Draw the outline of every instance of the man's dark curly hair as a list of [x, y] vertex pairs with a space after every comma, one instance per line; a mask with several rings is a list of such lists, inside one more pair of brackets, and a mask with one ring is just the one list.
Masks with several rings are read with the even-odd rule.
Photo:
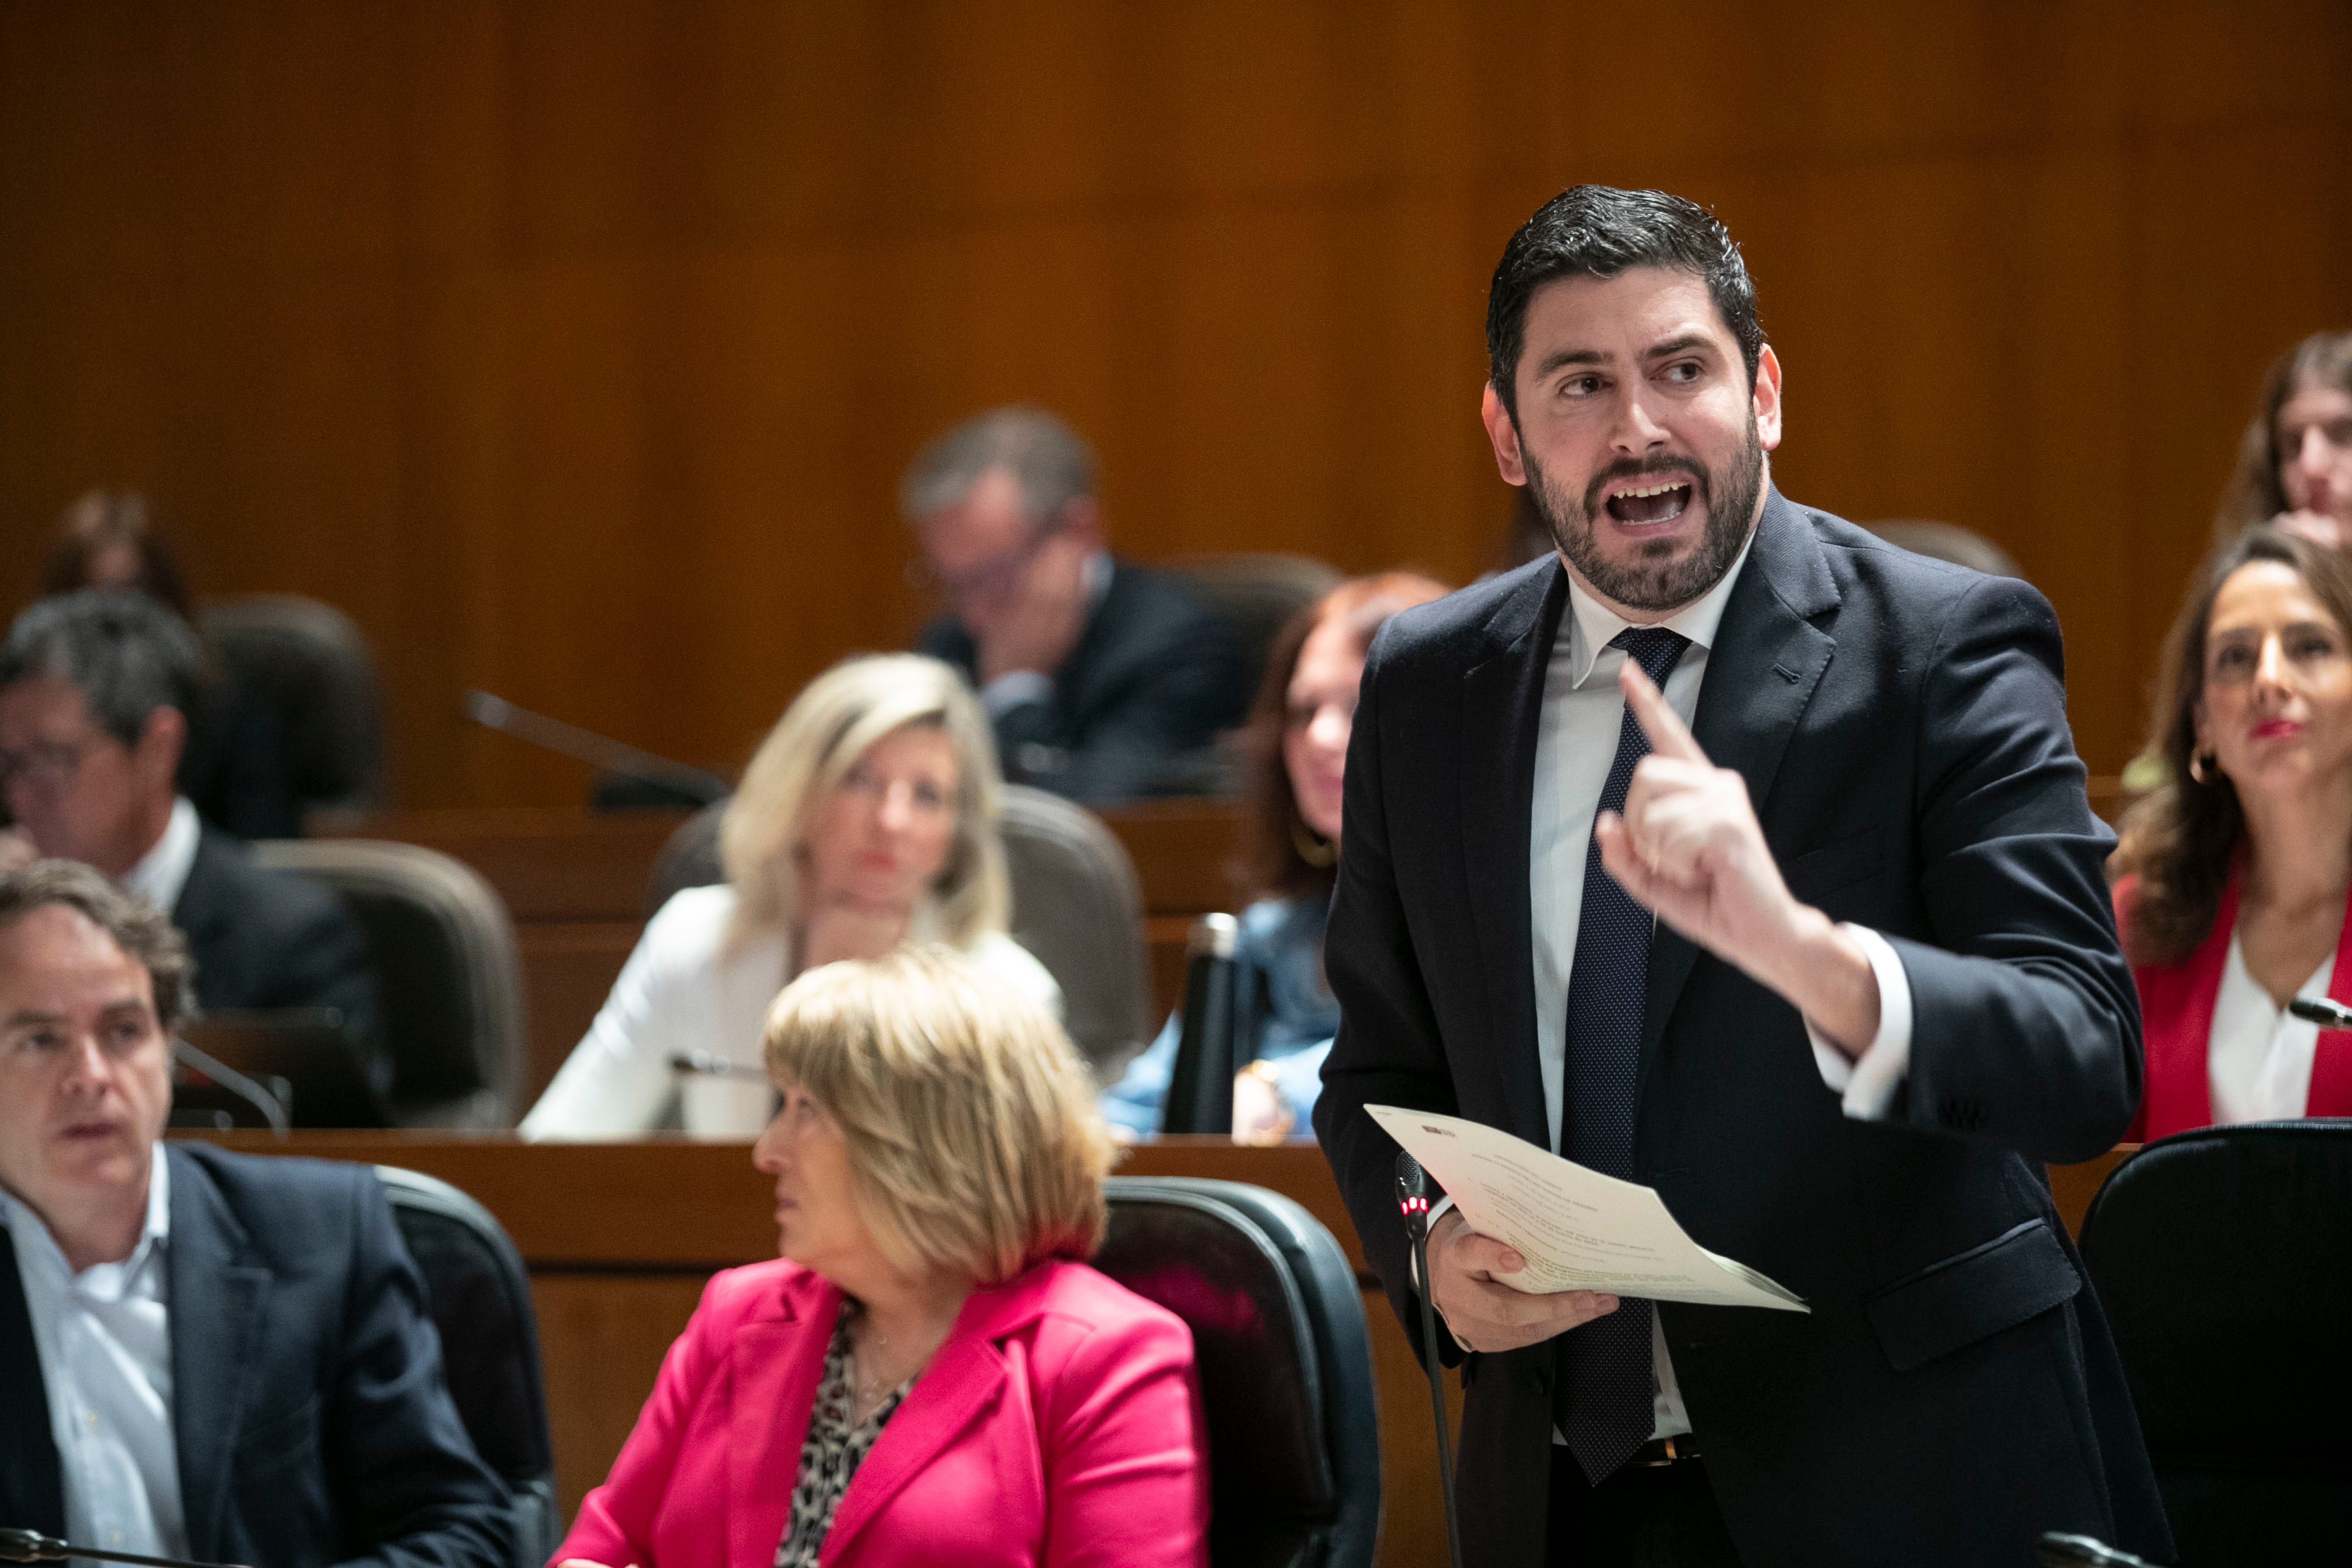
[[1754, 289], [1739, 248], [1714, 214], [1685, 198], [1663, 192], [1583, 184], [1564, 191], [1539, 208], [1510, 239], [1491, 282], [1486, 326], [1491, 384], [1516, 423], [1516, 371], [1524, 347], [1525, 320], [1529, 300], [1540, 286], [1563, 277], [1614, 278], [1635, 267], [1661, 267], [1691, 273], [1705, 281], [1717, 310], [1739, 346], [1750, 385], [1754, 385], [1765, 337], [1757, 315]]

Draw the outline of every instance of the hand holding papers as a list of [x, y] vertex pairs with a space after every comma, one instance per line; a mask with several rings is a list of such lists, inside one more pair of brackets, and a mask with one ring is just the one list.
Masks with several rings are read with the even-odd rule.
[[1528, 1261], [1525, 1270], [1500, 1282], [1531, 1293], [1584, 1290], [1675, 1301], [1809, 1311], [1801, 1299], [1751, 1268], [1699, 1247], [1675, 1222], [1654, 1190], [1598, 1173], [1491, 1127], [1454, 1118], [1373, 1104], [1368, 1112], [1442, 1184], [1475, 1231], [1507, 1244]]

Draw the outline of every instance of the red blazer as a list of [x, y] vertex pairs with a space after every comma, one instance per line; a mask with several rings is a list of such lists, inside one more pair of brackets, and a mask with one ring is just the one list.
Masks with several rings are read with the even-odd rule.
[[[2207, 937], [2186, 959], [2172, 964], [2141, 966], [2133, 970], [2142, 1008], [2145, 1069], [2143, 1102], [2125, 1140], [2137, 1142], [2212, 1124], [2208, 1056], [2212, 1018], [2236, 921], [2242, 873], [2233, 873], [2225, 888]], [[2352, 1116], [2352, 1032], [2323, 1029], [2318, 1036], [2306, 1109], [2308, 1116]], [[2348, 908], [2326, 994], [2337, 1001], [2352, 1003], [2352, 906]], [[2113, 894], [2118, 927], [2127, 933], [2128, 910], [2137, 878], [2127, 876], [2116, 885]]]
[[[854, 1474], [821, 1552], [827, 1568], [930, 1568], [934, 1565], [1202, 1565], [1209, 1503], [1204, 1434], [1188, 1331], [1181, 1320], [1082, 1264], [1048, 1260], [969, 1298], [950, 1334]], [[618, 1568], [772, 1568], [782, 1536], [824, 1353], [844, 1296], [823, 1278], [782, 1259], [719, 1273], [666, 1359], [656, 1385], [604, 1485], [589, 1493], [554, 1562], [579, 1556]]]

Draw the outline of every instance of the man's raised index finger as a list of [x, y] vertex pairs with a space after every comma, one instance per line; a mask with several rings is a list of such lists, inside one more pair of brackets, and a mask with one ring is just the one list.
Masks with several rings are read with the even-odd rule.
[[1709, 760], [1691, 732], [1636, 661], [1629, 657], [1622, 667], [1620, 679], [1627, 702], [1649, 740], [1654, 753], [1710, 766]]

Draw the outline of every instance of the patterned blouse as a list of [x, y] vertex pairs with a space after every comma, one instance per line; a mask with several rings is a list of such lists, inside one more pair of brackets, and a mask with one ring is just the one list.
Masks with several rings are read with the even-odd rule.
[[854, 1354], [848, 1330], [857, 1310], [845, 1302], [831, 1336], [800, 1462], [786, 1529], [776, 1556], [774, 1568], [817, 1568], [820, 1550], [854, 1474], [910, 1386], [911, 1378], [890, 1392], [863, 1423], [852, 1426]]

